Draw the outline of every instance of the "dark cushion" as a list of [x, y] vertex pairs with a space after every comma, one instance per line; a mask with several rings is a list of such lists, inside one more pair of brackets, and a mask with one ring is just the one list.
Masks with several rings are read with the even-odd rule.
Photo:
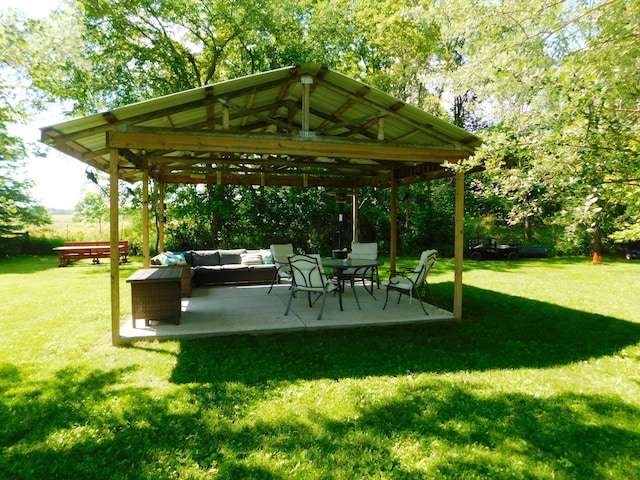
[[244, 270], [248, 271], [249, 270], [249, 266], [238, 263], [239, 264], [231, 263], [226, 263], [228, 264], [223, 264], [221, 265], [221, 269], [225, 271], [234, 271]]
[[248, 265], [249, 270], [253, 271], [258, 270], [262, 270], [275, 271], [275, 265], [273, 264], [260, 264], [258, 265]]
[[189, 250], [189, 251], [182, 252], [188, 265], [193, 265], [193, 251]]
[[241, 254], [246, 253], [246, 249], [235, 249], [233, 250], [219, 250], [220, 258], [220, 263], [224, 265], [229, 264], [242, 264]]
[[193, 261], [193, 266], [213, 266], [220, 265], [220, 254], [216, 249], [211, 251], [195, 251], [192, 253]]
[[222, 271], [223, 266], [221, 265], [213, 265], [211, 266], [194, 266], [193, 269], [194, 271], [205, 272], [217, 272]]

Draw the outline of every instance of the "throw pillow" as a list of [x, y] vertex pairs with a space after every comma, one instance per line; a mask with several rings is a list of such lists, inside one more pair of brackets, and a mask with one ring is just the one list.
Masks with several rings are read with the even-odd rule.
[[184, 254], [180, 253], [181, 254], [167, 254], [166, 258], [163, 263], [163, 265], [187, 265], [186, 258], [185, 260]]
[[260, 252], [260, 256], [261, 254], [263, 264], [273, 264], [274, 262], [271, 250], [269, 249], [261, 249]]
[[151, 264], [154, 265], [163, 265], [167, 257], [166, 253], [160, 253], [151, 259]]
[[243, 253], [245, 254], [241, 254], [241, 263], [244, 265], [258, 265], [262, 264], [262, 258], [260, 254], [254, 253]]

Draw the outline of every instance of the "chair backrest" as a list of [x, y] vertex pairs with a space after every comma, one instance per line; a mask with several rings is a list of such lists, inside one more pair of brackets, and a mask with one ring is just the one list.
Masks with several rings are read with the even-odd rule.
[[414, 271], [411, 280], [415, 287], [420, 287], [425, 281], [431, 269], [437, 258], [437, 250], [427, 250], [422, 252], [419, 264]]
[[351, 259], [357, 259], [376, 260], [378, 255], [377, 243], [373, 242], [369, 243], [358, 243], [354, 242], [351, 246]]
[[301, 289], [306, 290], [315, 289], [322, 290], [327, 282], [326, 277], [319, 255], [291, 255], [288, 259], [295, 287]]
[[279, 265], [280, 264], [288, 264], [288, 257], [294, 254], [293, 245], [290, 243], [286, 244], [271, 244], [270, 247], [274, 262]]

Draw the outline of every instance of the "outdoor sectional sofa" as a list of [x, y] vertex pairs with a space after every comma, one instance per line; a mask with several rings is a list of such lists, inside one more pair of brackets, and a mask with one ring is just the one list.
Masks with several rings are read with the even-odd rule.
[[[219, 249], [217, 250], [193, 250], [182, 252], [164, 252], [152, 258], [150, 263], [154, 267], [183, 267], [183, 273], [182, 294], [190, 294], [191, 286], [249, 283], [270, 283], [273, 279], [276, 268], [269, 249], [259, 250], [236, 249], [228, 250]], [[189, 285], [184, 285], [188, 277]]]

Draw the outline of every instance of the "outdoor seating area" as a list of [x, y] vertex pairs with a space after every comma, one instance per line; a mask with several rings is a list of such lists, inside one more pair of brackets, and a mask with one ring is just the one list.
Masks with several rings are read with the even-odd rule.
[[417, 299], [391, 303], [383, 310], [383, 300], [374, 298], [365, 292], [361, 285], [355, 288], [363, 295], [359, 295], [360, 310], [350, 288], [343, 295], [343, 308], [342, 312], [337, 298], [331, 298], [334, 293], [329, 293], [321, 319], [318, 320], [321, 299], [309, 308], [307, 294], [296, 295], [292, 300], [289, 312], [285, 316], [285, 311], [290, 298], [290, 282], [274, 285], [269, 295], [270, 284], [203, 287], [194, 289], [190, 298], [182, 297], [180, 324], [153, 321], [148, 325], [138, 324], [134, 329], [130, 317], [123, 321], [120, 332], [120, 342], [127, 343], [142, 339], [178, 339], [246, 334], [256, 335], [344, 328], [374, 327], [435, 322], [454, 322], [456, 317], [452, 313], [428, 304], [424, 305], [430, 315], [425, 315]]
[[[132, 302], [132, 320], [121, 327], [121, 341], [127, 342], [142, 338], [176, 338], [241, 334], [260, 334], [315, 329], [401, 324], [429, 321], [455, 321], [455, 315], [438, 307], [427, 283], [427, 277], [437, 257], [437, 250], [424, 250], [415, 268], [402, 272], [380, 284], [378, 278], [378, 267], [384, 263], [377, 258], [377, 243], [353, 243], [351, 252], [344, 251], [344, 258], [323, 259], [317, 254], [294, 254], [293, 244], [272, 244], [265, 255], [274, 259], [274, 275], [270, 284], [233, 283], [222, 286], [200, 286], [185, 293], [182, 273], [188, 266], [170, 266], [138, 270], [126, 281], [131, 284]], [[384, 303], [374, 295], [374, 288], [381, 286], [385, 293]], [[390, 294], [398, 294], [397, 304], [387, 309]], [[425, 303], [423, 289], [430, 290], [432, 304]], [[135, 321], [139, 319], [145, 320], [143, 329]], [[409, 300], [401, 303], [403, 295], [407, 295]]]

